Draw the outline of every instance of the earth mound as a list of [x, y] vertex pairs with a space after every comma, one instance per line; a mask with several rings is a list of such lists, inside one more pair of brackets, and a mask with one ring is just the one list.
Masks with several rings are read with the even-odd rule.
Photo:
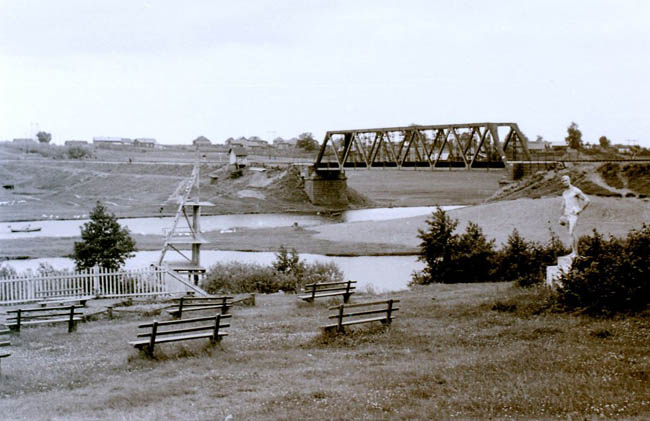
[[607, 163], [605, 164], [590, 164], [557, 170], [541, 171], [513, 182], [503, 187], [486, 201], [490, 202], [523, 198], [540, 198], [560, 195], [564, 188], [561, 182], [561, 177], [565, 175], [570, 176], [572, 184], [581, 189], [585, 194], [603, 197], [630, 197], [645, 198], [650, 196], [650, 164], [627, 164]]

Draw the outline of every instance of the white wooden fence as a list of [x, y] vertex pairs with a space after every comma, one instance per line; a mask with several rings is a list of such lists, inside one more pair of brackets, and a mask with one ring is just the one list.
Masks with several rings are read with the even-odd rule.
[[165, 268], [153, 266], [144, 269], [110, 271], [104, 268], [97, 267], [84, 271], [61, 274], [28, 276], [5, 279], [0, 279], [0, 305], [27, 302], [59, 297], [85, 297], [90, 296], [101, 298], [158, 295], [169, 294], [191, 290], [201, 293], [202, 291], [185, 281], [181, 277]]

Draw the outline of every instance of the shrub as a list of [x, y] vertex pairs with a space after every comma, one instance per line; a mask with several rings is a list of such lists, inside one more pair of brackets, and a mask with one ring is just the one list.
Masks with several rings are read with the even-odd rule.
[[80, 146], [68, 146], [66, 151], [67, 155], [70, 159], [76, 159], [93, 158], [94, 155], [91, 149], [86, 147]]
[[229, 263], [220, 263], [210, 267], [202, 283], [202, 287], [209, 293], [214, 294], [227, 292], [232, 293], [244, 293], [248, 292], [271, 293], [279, 290], [294, 289], [294, 285], [287, 285], [292, 282], [289, 275], [277, 273], [272, 267], [265, 266], [258, 264], [247, 264], [236, 262]]
[[650, 226], [644, 224], [641, 229], [631, 231], [625, 239], [610, 238], [606, 239], [595, 230], [591, 236], [581, 238], [579, 246], [579, 255], [574, 261], [570, 271], [561, 277], [562, 286], [558, 290], [558, 302], [569, 310], [582, 310], [591, 314], [611, 314], [621, 312], [635, 312], [645, 310], [650, 302], [650, 236]]
[[412, 282], [416, 284], [427, 284], [437, 282], [447, 282], [452, 279], [451, 275], [452, 271], [451, 256], [457, 236], [453, 234], [458, 222], [448, 217], [445, 211], [439, 207], [425, 221], [428, 226], [428, 231], [418, 229], [418, 237], [422, 240], [420, 244], [420, 254], [417, 259], [425, 263], [425, 267], [421, 272], [413, 274]]
[[559, 238], [555, 233], [551, 232], [550, 241], [546, 244], [542, 244], [535, 242], [529, 242], [522, 238], [515, 228], [508, 238], [508, 240], [504, 248], [497, 252], [494, 263], [495, 267], [494, 280], [499, 281], [514, 281], [518, 286], [527, 287], [544, 282], [545, 270], [546, 266], [552, 265], [556, 264], [557, 257], [566, 254], [570, 251], [565, 248]]
[[0, 264], [0, 279], [5, 278], [12, 278], [17, 276], [17, 272], [12, 266], [3, 264]]
[[451, 263], [453, 278], [459, 280], [455, 282], [481, 282], [490, 280], [490, 271], [495, 254], [494, 245], [494, 240], [487, 241], [481, 229], [477, 224], [470, 222], [467, 227], [465, 232], [453, 242], [453, 252], [451, 256]]
[[453, 234], [458, 222], [449, 218], [439, 207], [426, 221], [429, 227], [427, 231], [419, 230], [419, 238], [421, 239], [419, 260], [426, 264], [423, 270], [412, 275], [411, 284], [499, 281], [514, 281], [520, 286], [528, 286], [541, 283], [544, 279], [545, 266], [555, 264], [557, 256], [568, 253], [557, 236], [551, 232], [551, 240], [545, 245], [525, 241], [515, 229], [509, 237], [507, 244], [500, 251], [495, 251], [494, 241], [488, 241], [477, 224], [470, 222], [462, 235]]
[[304, 272], [305, 266], [303, 262], [301, 262], [298, 254], [294, 248], [289, 253], [284, 246], [281, 246], [279, 251], [276, 255], [276, 260], [272, 263], [272, 267], [278, 272], [295, 274], [299, 277]]
[[[312, 263], [305, 263], [298, 260], [292, 260], [291, 256], [298, 257], [294, 250], [289, 254], [283, 247], [277, 255], [277, 259], [270, 267], [258, 264], [246, 264], [235, 262], [215, 265], [209, 268], [203, 281], [202, 286], [206, 291], [212, 294], [225, 293], [273, 293], [281, 290], [285, 292], [296, 292], [301, 289], [304, 284], [316, 282], [337, 282], [343, 280], [343, 274], [336, 264], [332, 262], [322, 263], [318, 262]], [[282, 261], [288, 258], [294, 264], [290, 267], [283, 266]], [[279, 266], [283, 270], [276, 270]]]

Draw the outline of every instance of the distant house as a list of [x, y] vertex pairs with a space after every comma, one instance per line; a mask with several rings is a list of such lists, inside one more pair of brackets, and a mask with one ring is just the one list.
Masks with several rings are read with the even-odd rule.
[[244, 167], [248, 165], [247, 153], [245, 149], [241, 147], [231, 147], [228, 152], [229, 160], [229, 164], [233, 165], [237, 168]]
[[211, 141], [207, 138], [203, 136], [200, 136], [193, 140], [193, 145], [198, 146], [211, 146]]
[[84, 140], [68, 140], [64, 141], [64, 143], [65, 146], [87, 146], [89, 145], [88, 141]]
[[100, 148], [104, 148], [121, 147], [125, 144], [122, 137], [113, 137], [99, 136], [97, 137], [93, 137], [93, 144]]
[[286, 140], [280, 137], [279, 137], [273, 140], [273, 147], [277, 148], [278, 149], [287, 149], [291, 148], [296, 144], [292, 144]]
[[152, 138], [135, 138], [134, 141], [134, 146], [139, 147], [147, 148], [151, 148], [152, 149], [156, 147], [156, 140]]
[[551, 142], [542, 140], [540, 141], [535, 140], [537, 141], [529, 141], [527, 144], [528, 150], [532, 152], [534, 151], [537, 152], [542, 152], [550, 149], [551, 147]]
[[617, 153], [622, 154], [632, 154], [632, 147], [629, 145], [617, 144], [612, 145], [612, 146], [616, 151]]

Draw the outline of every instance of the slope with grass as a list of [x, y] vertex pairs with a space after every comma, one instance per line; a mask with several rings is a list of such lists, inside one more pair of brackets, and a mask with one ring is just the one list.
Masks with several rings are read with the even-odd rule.
[[[159, 346], [153, 361], [139, 354], [126, 343], [135, 336], [138, 323], [160, 317], [158, 303], [115, 309], [116, 319], [100, 318], [80, 325], [77, 333], [69, 334], [47, 327], [29, 328], [12, 340], [12, 356], [4, 361], [0, 388], [0, 413], [15, 419], [224, 419], [230, 415], [234, 419], [496, 419], [603, 418], [647, 419], [650, 415], [649, 317], [642, 315], [621, 319], [593, 319], [549, 312], [541, 304], [545, 299], [540, 291], [515, 289], [508, 284], [458, 284], [420, 287], [400, 293], [400, 315], [390, 328], [358, 326], [347, 336], [324, 336], [318, 327], [327, 323], [328, 303], [304, 304], [291, 294], [258, 295], [256, 307], [234, 307], [230, 334], [215, 350], [200, 342]], [[358, 302], [380, 298], [362, 293], [352, 299]]]

